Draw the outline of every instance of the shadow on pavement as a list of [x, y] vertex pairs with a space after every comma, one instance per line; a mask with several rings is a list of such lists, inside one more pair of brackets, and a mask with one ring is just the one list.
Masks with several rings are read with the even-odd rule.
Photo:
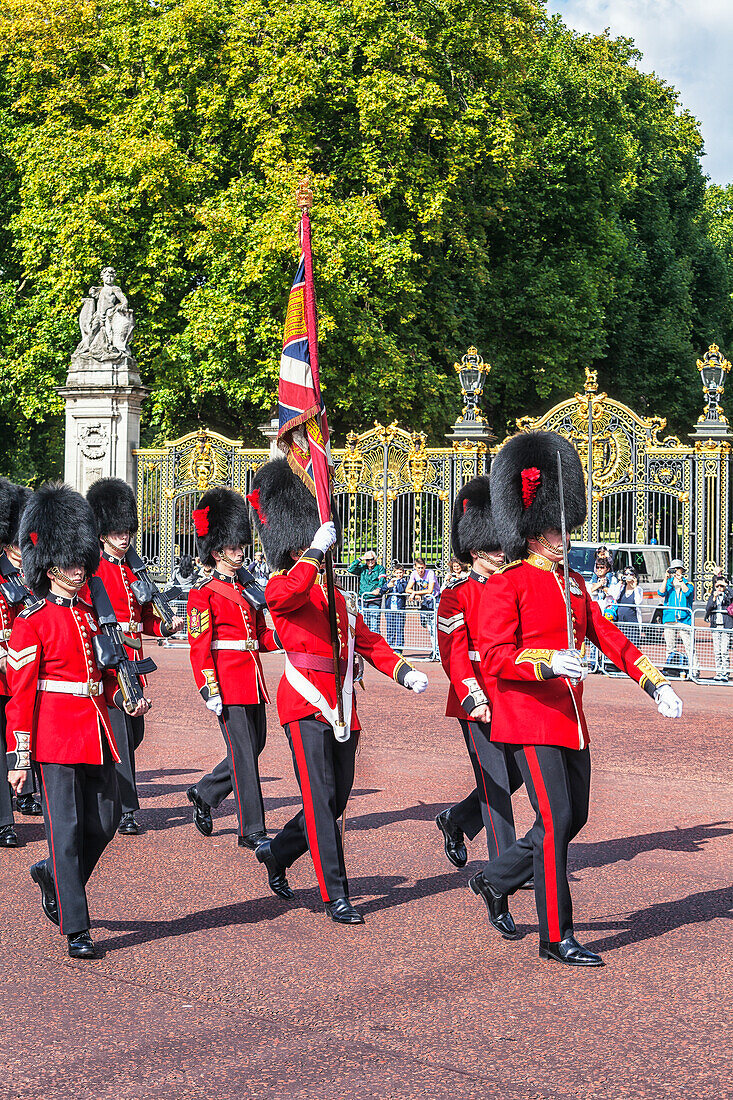
[[[611, 923], [610, 927], [619, 929], [616, 934], [588, 943], [588, 947], [597, 952], [609, 951], [658, 937], [676, 929], [711, 921], [721, 916], [733, 920], [733, 885], [722, 888], [698, 893], [673, 901], [657, 903], [647, 908], [634, 912], [626, 919]], [[598, 929], [598, 923], [579, 926], [594, 931]]]
[[676, 827], [670, 830], [613, 839], [591, 843], [573, 842], [569, 850], [569, 868], [571, 872], [590, 868], [607, 866], [622, 861], [629, 861], [642, 853], [660, 850], [692, 853], [701, 851], [704, 844], [713, 839], [733, 834], [733, 829], [727, 821], [705, 823], [682, 829]]

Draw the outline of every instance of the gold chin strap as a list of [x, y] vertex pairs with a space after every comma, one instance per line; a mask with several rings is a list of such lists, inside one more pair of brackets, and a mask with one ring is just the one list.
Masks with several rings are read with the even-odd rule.
[[235, 569], [239, 569], [243, 563], [237, 563], [231, 559], [222, 551], [220, 554], [220, 559], [227, 563]]
[[103, 537], [104, 546], [109, 548], [109, 552], [113, 552], [113, 556], [120, 556], [125, 554], [127, 549], [129, 548], [129, 543], [127, 548], [123, 549], [110, 542], [107, 537]]
[[86, 573], [80, 581], [76, 581], [67, 576], [59, 567], [54, 566], [50, 569], [53, 576], [60, 580], [70, 588], [77, 591], [81, 589], [86, 582]]
[[493, 554], [483, 551], [478, 551], [477, 556], [497, 568], [504, 564], [505, 557], [503, 553], [497, 553]]
[[552, 544], [540, 534], [535, 537], [536, 541], [551, 553], [557, 555], [562, 555], [562, 544]]

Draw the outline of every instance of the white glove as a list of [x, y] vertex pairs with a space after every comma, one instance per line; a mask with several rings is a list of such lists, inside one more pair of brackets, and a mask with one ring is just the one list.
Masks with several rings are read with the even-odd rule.
[[223, 709], [221, 696], [217, 694], [208, 699], [205, 704], [206, 708], [213, 712], [217, 717], [221, 715]]
[[416, 670], [412, 670], [405, 675], [404, 686], [417, 694], [424, 692], [428, 686], [428, 677], [423, 673]]
[[683, 701], [675, 692], [669, 684], [663, 684], [655, 690], [654, 699], [657, 704], [658, 710], [661, 715], [668, 718], [677, 718], [681, 717], [683, 708]]
[[325, 553], [336, 543], [337, 539], [335, 524], [330, 521], [325, 523], [318, 529], [313, 538], [311, 543], [312, 547]]
[[563, 677], [578, 682], [583, 682], [589, 673], [588, 667], [583, 663], [581, 655], [578, 650], [555, 650], [551, 660], [551, 667], [553, 674], [557, 677]]

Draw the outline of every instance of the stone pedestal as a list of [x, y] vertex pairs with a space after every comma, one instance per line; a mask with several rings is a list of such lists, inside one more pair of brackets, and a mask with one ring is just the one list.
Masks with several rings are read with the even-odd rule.
[[103, 360], [78, 350], [73, 355], [65, 387], [56, 390], [65, 400], [66, 408], [64, 479], [83, 495], [96, 479], [105, 476], [119, 477], [135, 488], [135, 463], [132, 451], [139, 446], [141, 405], [149, 390], [142, 386], [136, 360], [127, 352]]

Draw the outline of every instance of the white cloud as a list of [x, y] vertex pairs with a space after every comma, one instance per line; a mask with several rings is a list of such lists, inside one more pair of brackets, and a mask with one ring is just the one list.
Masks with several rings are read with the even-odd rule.
[[633, 38], [643, 57], [638, 66], [644, 71], [654, 72], [678, 90], [682, 104], [700, 121], [707, 155], [703, 159], [703, 168], [715, 182], [725, 184], [733, 181], [733, 129], [730, 112], [733, 101], [733, 68], [729, 62], [733, 51], [733, 3], [729, 0], [548, 0], [548, 11], [561, 16], [566, 24], [582, 32], [601, 33], [607, 26], [613, 35]]

